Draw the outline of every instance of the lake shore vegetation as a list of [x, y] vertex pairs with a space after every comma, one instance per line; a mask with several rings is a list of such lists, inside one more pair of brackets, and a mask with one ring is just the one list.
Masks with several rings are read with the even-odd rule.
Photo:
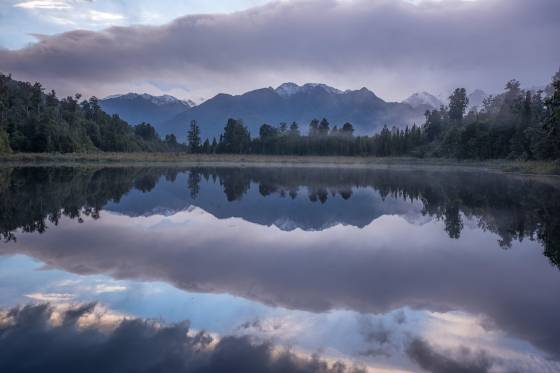
[[[29, 154], [49, 154], [49, 160], [61, 158], [58, 154], [72, 154], [64, 159], [145, 160], [181, 161], [201, 159], [204, 155], [206, 160], [221, 159], [221, 155], [229, 155], [228, 160], [242, 158], [274, 157], [280, 157], [277, 162], [363, 163], [378, 158], [405, 158], [405, 163], [413, 159], [439, 159], [465, 161], [503, 160], [512, 167], [522, 162], [529, 162], [524, 168], [554, 170], [560, 157], [560, 71], [545, 91], [523, 90], [517, 80], [507, 82], [504, 93], [484, 99], [482, 108], [470, 107], [465, 88], [457, 88], [449, 98], [449, 105], [426, 111], [424, 124], [408, 126], [404, 128], [386, 126], [379, 132], [369, 136], [355, 135], [352, 124], [332, 125], [327, 118], [312, 120], [305, 128], [305, 133], [298, 123], [262, 124], [258, 136], [253, 138], [241, 119], [229, 119], [222, 134], [212, 139], [201, 139], [199, 124], [195, 121], [185, 125], [185, 143], [181, 143], [174, 134], [167, 134], [163, 139], [150, 123], [141, 123], [134, 127], [116, 115], [109, 115], [101, 109], [96, 96], [82, 101], [80, 94], [59, 99], [53, 91], [45, 93], [41, 84], [16, 81], [9, 76], [0, 74], [0, 153], [4, 159], [21, 160], [37, 160], [46, 158]], [[319, 161], [315, 157], [356, 157], [354, 161], [324, 159]], [[313, 160], [299, 159], [313, 155]]]

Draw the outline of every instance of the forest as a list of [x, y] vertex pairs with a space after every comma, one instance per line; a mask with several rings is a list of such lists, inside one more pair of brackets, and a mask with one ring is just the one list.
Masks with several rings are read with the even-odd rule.
[[449, 105], [425, 112], [425, 123], [402, 128], [385, 126], [380, 132], [369, 136], [356, 136], [351, 122], [339, 126], [330, 124], [327, 118], [312, 120], [303, 132], [298, 123], [262, 124], [258, 136], [253, 138], [241, 119], [229, 119], [219, 138], [201, 140], [199, 124], [195, 121], [185, 125], [184, 144], [171, 133], [162, 139], [153, 126], [145, 122], [133, 127], [117, 115], [109, 115], [100, 108], [96, 96], [84, 101], [80, 94], [59, 99], [53, 91], [46, 93], [40, 83], [20, 82], [0, 73], [0, 153], [23, 152], [37, 153], [50, 152], [66, 153], [99, 151], [116, 152], [172, 152], [295, 155], [329, 155], [391, 157], [405, 156], [414, 157], [438, 157], [458, 159], [560, 160], [560, 71], [544, 91], [524, 90], [516, 79], [508, 82], [503, 93], [488, 97], [480, 108], [470, 108], [465, 88], [458, 88], [449, 96]]
[[379, 133], [369, 136], [355, 136], [352, 123], [345, 123], [339, 128], [331, 125], [327, 118], [311, 120], [307, 134], [302, 134], [298, 123], [282, 123], [278, 126], [264, 124], [260, 127], [259, 136], [253, 139], [241, 120], [230, 119], [219, 139], [200, 141], [200, 129], [195, 121], [191, 122], [187, 137], [189, 151], [196, 153], [241, 153], [291, 155], [332, 155], [384, 157], [388, 156], [439, 157], [459, 159], [478, 159], [555, 160], [560, 158], [560, 71], [545, 91], [522, 90], [517, 79], [507, 82], [504, 93], [486, 98], [481, 108], [472, 107], [467, 113], [469, 102], [465, 88], [457, 88], [449, 98], [449, 105], [425, 112], [425, 124], [403, 128], [385, 126]]
[[41, 84], [16, 81], [9, 76], [0, 74], [0, 153], [21, 152], [41, 153], [46, 152], [54, 152], [65, 153], [99, 151], [121, 152], [186, 151], [186, 146], [177, 142], [175, 135], [168, 135], [162, 141], [153, 126], [145, 122], [133, 127], [116, 115], [111, 116], [101, 110], [96, 97], [81, 101], [81, 94], [58, 99], [54, 91], [45, 94]]

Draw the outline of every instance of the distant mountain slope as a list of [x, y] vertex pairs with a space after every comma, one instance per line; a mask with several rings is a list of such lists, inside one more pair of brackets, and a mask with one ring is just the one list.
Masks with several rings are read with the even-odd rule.
[[424, 92], [415, 93], [410, 96], [402, 102], [409, 104], [414, 108], [419, 108], [421, 107], [426, 109], [430, 108], [431, 109], [439, 109], [444, 103], [439, 99], [435, 96], [429, 93], [424, 91]]
[[302, 86], [292, 83], [284, 83], [275, 89], [271, 88], [258, 89], [241, 95], [220, 94], [163, 123], [158, 129], [162, 134], [173, 133], [183, 137], [191, 120], [197, 120], [200, 125], [203, 138], [218, 136], [223, 130], [228, 118], [241, 118], [249, 128], [252, 134], [256, 135], [260, 126], [264, 123], [275, 125], [284, 122], [298, 121], [301, 131], [306, 131], [308, 123], [315, 118], [327, 118], [331, 124], [340, 126], [348, 121], [354, 125], [357, 134], [370, 134], [379, 130], [385, 125], [402, 127], [423, 121], [424, 109], [416, 109], [405, 103], [394, 103], [386, 102], [367, 89], [341, 91], [323, 84], [306, 84]]
[[154, 96], [146, 94], [127, 93], [129, 94], [110, 96], [99, 101], [102, 109], [110, 114], [117, 114], [125, 120], [134, 125], [142, 122], [146, 122], [150, 123], [156, 127], [165, 121], [191, 108], [192, 105], [187, 102], [168, 95], [158, 96]]

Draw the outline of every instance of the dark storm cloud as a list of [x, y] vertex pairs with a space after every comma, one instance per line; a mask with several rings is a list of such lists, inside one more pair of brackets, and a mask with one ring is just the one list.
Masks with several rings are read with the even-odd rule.
[[494, 360], [484, 351], [473, 352], [468, 347], [463, 347], [454, 352], [446, 351], [444, 352], [435, 350], [430, 344], [422, 339], [413, 339], [408, 346], [406, 351], [408, 356], [414, 361], [423, 369], [432, 373], [484, 373], [489, 372], [494, 364]]
[[162, 326], [150, 321], [139, 319], [123, 319], [111, 331], [101, 331], [96, 326], [80, 327], [76, 324], [79, 318], [92, 312], [95, 303], [73, 308], [63, 313], [60, 325], [54, 325], [50, 321], [54, 309], [47, 305], [37, 305], [13, 308], [0, 320], [0, 371], [5, 372], [104, 372], [201, 372], [316, 372], [356, 372], [355, 368], [349, 369], [340, 363], [329, 365], [317, 357], [310, 359], [299, 358], [288, 352], [273, 356], [271, 345], [265, 343], [255, 344], [247, 337], [227, 337], [220, 339], [216, 346], [211, 346], [212, 338], [207, 333], [188, 334], [190, 325], [186, 322]]
[[442, 81], [452, 84], [460, 83], [488, 89], [499, 89], [508, 78], [516, 77], [530, 84], [547, 82], [560, 61], [560, 49], [553, 47], [560, 32], [560, 3], [556, 0], [490, 0], [462, 3], [453, 1], [415, 6], [404, 1], [384, 0], [294, 0], [273, 3], [241, 12], [221, 15], [198, 15], [182, 17], [167, 25], [156, 27], [145, 26], [115, 27], [99, 32], [77, 30], [53, 36], [40, 36], [38, 43], [16, 51], [0, 50], [0, 71], [16, 73], [16, 77], [39, 80], [63, 87], [89, 90], [107, 84], [143, 81], [156, 78], [181, 82], [196, 89], [204, 84], [216, 93], [225, 87], [239, 90], [284, 80], [325, 77], [326, 81], [351, 86], [369, 85], [373, 89], [389, 90], [386, 74], [394, 74], [391, 88], [402, 89], [421, 83], [440, 87]]

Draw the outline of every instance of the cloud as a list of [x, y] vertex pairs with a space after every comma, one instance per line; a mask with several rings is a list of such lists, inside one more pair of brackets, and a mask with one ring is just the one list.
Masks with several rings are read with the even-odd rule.
[[373, 324], [371, 320], [366, 319], [362, 328], [362, 333], [366, 341], [371, 343], [375, 343], [381, 345], [385, 345], [391, 343], [391, 329], [387, 328], [380, 320], [377, 324]]
[[52, 10], [54, 9], [59, 10], [66, 9], [70, 9], [71, 5], [64, 1], [50, 0], [35, 0], [31, 1], [27, 1], [14, 4], [14, 7], [26, 9], [48, 9]]
[[[329, 364], [316, 357], [310, 359], [298, 357], [286, 350], [276, 354], [271, 344], [254, 342], [247, 337], [224, 337], [217, 341], [205, 332], [194, 333], [190, 330], [189, 323], [163, 324], [147, 320], [132, 318], [119, 320], [108, 331], [95, 324], [81, 327], [79, 320], [92, 314], [96, 308], [94, 302], [70, 308], [60, 313], [58, 323], [52, 323], [56, 309], [46, 304], [17, 307], [2, 313], [0, 317], [0, 371], [7, 372], [113, 372], [239, 372], [341, 372], [358, 371], [353, 368], [347, 368], [340, 363]], [[103, 318], [102, 314], [96, 317]]]
[[128, 287], [120, 285], [99, 284], [95, 286], [95, 292], [99, 294], [102, 293], [110, 293], [126, 291]]
[[[104, 211], [101, 219], [92, 224], [64, 221], [57, 227], [50, 227], [47, 235], [20, 235], [16, 243], [0, 246], [0, 253], [5, 255], [22, 254], [38, 259], [50, 266], [81, 275], [106, 274], [116, 279], [163, 281], [183, 290], [198, 292], [227, 293], [271, 305], [314, 312], [323, 312], [333, 309], [349, 309], [364, 313], [386, 313], [402, 307], [432, 311], [460, 310], [476, 315], [484, 315], [495, 322], [497, 328], [507, 336], [529, 342], [556, 360], [560, 359], [558, 340], [559, 326], [553, 322], [560, 309], [560, 302], [549, 294], [559, 288], [556, 282], [557, 272], [541, 255], [536, 244], [518, 248], [523, 252], [533, 252], [522, 260], [513, 253], [506, 255], [496, 247], [495, 236], [465, 229], [464, 240], [455, 241], [447, 238], [440, 225], [432, 222], [419, 227], [397, 216], [386, 216], [378, 219], [362, 229], [340, 225], [321, 232], [296, 230], [289, 232], [236, 219], [218, 219], [198, 208], [167, 217], [155, 216], [133, 218]], [[364, 329], [364, 336], [370, 339], [373, 347], [384, 347], [391, 338], [389, 325], [374, 324], [371, 329]], [[395, 314], [395, 324], [408, 322], [406, 316]], [[502, 281], [495, 281], [497, 267], [502, 275]], [[247, 204], [237, 206], [238, 212], [252, 202], [246, 197]], [[339, 247], [345, 247], [344, 255], [340, 255]], [[137, 195], [146, 203], [146, 195]], [[471, 276], [474, 267], [478, 276]]]
[[117, 13], [112, 13], [93, 10], [91, 10], [87, 13], [89, 19], [95, 22], [106, 22], [117, 21], [125, 19], [126, 18], [122, 15]]
[[194, 95], [207, 97], [219, 92], [241, 92], [252, 88], [277, 84], [287, 80], [299, 82], [318, 80], [345, 88], [356, 88], [366, 85], [385, 97], [397, 98], [419, 89], [438, 90], [460, 85], [492, 91], [501, 89], [505, 81], [515, 77], [528, 84], [541, 84], [548, 81], [560, 59], [560, 49], [551, 47], [560, 31], [560, 2], [553, 0], [492, 0], [473, 2], [452, 1], [414, 5], [402, 0], [294, 0], [276, 2], [236, 13], [216, 15], [189, 15], [162, 26], [113, 27], [99, 32], [78, 30], [42, 38], [31, 46], [15, 51], [0, 51], [0, 70], [14, 73], [17, 78], [38, 80], [67, 92], [79, 90], [83, 93], [101, 95], [152, 80], [159, 80], [179, 83]]
[[455, 351], [448, 351], [442, 352], [435, 350], [433, 346], [421, 339], [416, 338], [412, 340], [408, 346], [406, 351], [409, 358], [416, 362], [422, 369], [432, 373], [447, 373], [451, 372], [458, 373], [487, 373], [494, 364], [494, 360], [484, 351], [474, 352], [466, 347], [462, 347]]
[[27, 294], [26, 297], [37, 301], [46, 302], [66, 302], [70, 301], [74, 298], [73, 294], [65, 293], [34, 293], [30, 294]]

